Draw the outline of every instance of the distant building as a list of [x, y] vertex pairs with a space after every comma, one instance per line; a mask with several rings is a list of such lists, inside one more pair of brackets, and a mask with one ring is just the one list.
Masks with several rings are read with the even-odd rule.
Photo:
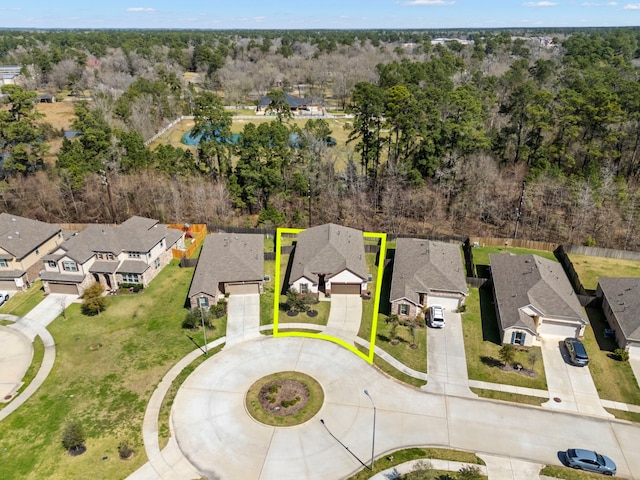
[[21, 70], [21, 66], [15, 65], [0, 65], [0, 86], [12, 84], [15, 84], [16, 77], [20, 75]]

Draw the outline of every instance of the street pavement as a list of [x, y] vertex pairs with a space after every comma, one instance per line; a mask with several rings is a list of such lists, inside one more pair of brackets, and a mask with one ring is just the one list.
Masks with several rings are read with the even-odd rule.
[[[178, 446], [200, 474], [208, 478], [233, 479], [268, 479], [272, 478], [321, 479], [344, 478], [371, 461], [373, 409], [364, 392], [366, 388], [377, 406], [375, 455], [379, 456], [403, 447], [419, 445], [434, 445], [472, 451], [494, 456], [543, 464], [560, 465], [559, 454], [570, 447], [597, 448], [616, 460], [620, 477], [640, 478], [640, 458], [637, 454], [637, 446], [640, 441], [640, 427], [627, 422], [474, 398], [427, 393], [398, 383], [349, 352], [333, 343], [314, 339], [264, 337], [223, 351], [200, 366], [186, 381], [176, 397], [172, 411], [171, 422]], [[244, 395], [252, 383], [266, 374], [287, 370], [301, 371], [315, 377], [325, 389], [325, 402], [317, 416], [299, 427], [277, 428], [259, 424], [248, 415], [244, 406]]]
[[22, 384], [22, 380], [31, 363], [33, 356], [33, 347], [31, 341], [21, 333], [13, 329], [4, 326], [0, 326], [0, 366], [0, 403], [11, 399], [17, 390]]

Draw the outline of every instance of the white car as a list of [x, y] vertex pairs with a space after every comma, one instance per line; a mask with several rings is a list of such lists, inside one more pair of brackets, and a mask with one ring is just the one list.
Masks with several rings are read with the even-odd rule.
[[445, 325], [444, 307], [442, 305], [434, 304], [429, 307], [429, 325], [434, 328], [443, 328]]
[[0, 291], [0, 306], [4, 304], [9, 298], [9, 293], [6, 291]]

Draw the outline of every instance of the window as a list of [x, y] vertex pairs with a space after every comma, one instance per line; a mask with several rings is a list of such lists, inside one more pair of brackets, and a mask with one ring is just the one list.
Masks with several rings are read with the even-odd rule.
[[511, 343], [517, 345], [525, 345], [526, 333], [521, 331], [513, 331], [511, 339]]
[[209, 306], [209, 300], [208, 298], [203, 296], [204, 297], [198, 297], [198, 306], [201, 308], [208, 308]]
[[47, 262], [47, 266], [50, 268], [56, 268], [57, 266], [57, 265], [56, 261], [52, 260], [48, 260]]
[[157, 270], [160, 266], [160, 260], [161, 259], [157, 258], [156, 259], [154, 262], [154, 266]]
[[97, 259], [101, 260], [104, 259], [104, 255], [101, 253], [97, 253], [96, 255]]
[[110, 260], [114, 260], [115, 258], [113, 254], [109, 253], [108, 255], [107, 253], [107, 259]]
[[128, 257], [131, 258], [140, 258], [140, 253], [138, 252], [128, 252]]
[[403, 315], [407, 315], [408, 313], [408, 305], [406, 304], [400, 304], [399, 309], [399, 314]]
[[8, 265], [7, 261], [4, 259], [0, 259], [0, 267], [7, 267]]
[[35, 252], [36, 255], [39, 254], [39, 249], [37, 248], [36, 247]]
[[140, 283], [138, 274], [126, 273], [122, 273], [122, 279], [123, 283]]
[[307, 283], [303, 283], [301, 284], [300, 285], [301, 289], [301, 293], [304, 294], [308, 293], [309, 292], [308, 285]]
[[63, 264], [63, 270], [66, 271], [72, 272], [76, 272], [78, 271], [76, 262], [70, 261], [64, 261]]

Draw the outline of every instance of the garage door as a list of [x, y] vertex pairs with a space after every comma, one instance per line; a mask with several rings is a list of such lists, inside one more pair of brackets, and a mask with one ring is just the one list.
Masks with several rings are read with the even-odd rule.
[[559, 323], [544, 321], [538, 328], [538, 334], [542, 336], [551, 337], [549, 336], [571, 337], [575, 337], [579, 330], [576, 325], [569, 325], [565, 323]]
[[259, 285], [256, 283], [251, 283], [247, 284], [226, 285], [225, 289], [226, 293], [232, 295], [255, 294], [259, 294]]
[[331, 283], [331, 294], [348, 294], [361, 295], [361, 284], [349, 284]]
[[49, 283], [49, 287], [50, 293], [58, 293], [71, 294], [78, 295], [78, 290], [76, 284], [59, 284]]
[[442, 305], [445, 309], [446, 312], [453, 312], [457, 311], [459, 302], [458, 298], [450, 297], [428, 296], [427, 301], [428, 307], [434, 304], [438, 305]]
[[636, 359], [640, 359], [640, 345], [635, 344], [629, 346], [629, 351], [630, 357], [632, 357]]
[[16, 285], [14, 281], [12, 280], [0, 280], [0, 290], [15, 291], [16, 289]]

